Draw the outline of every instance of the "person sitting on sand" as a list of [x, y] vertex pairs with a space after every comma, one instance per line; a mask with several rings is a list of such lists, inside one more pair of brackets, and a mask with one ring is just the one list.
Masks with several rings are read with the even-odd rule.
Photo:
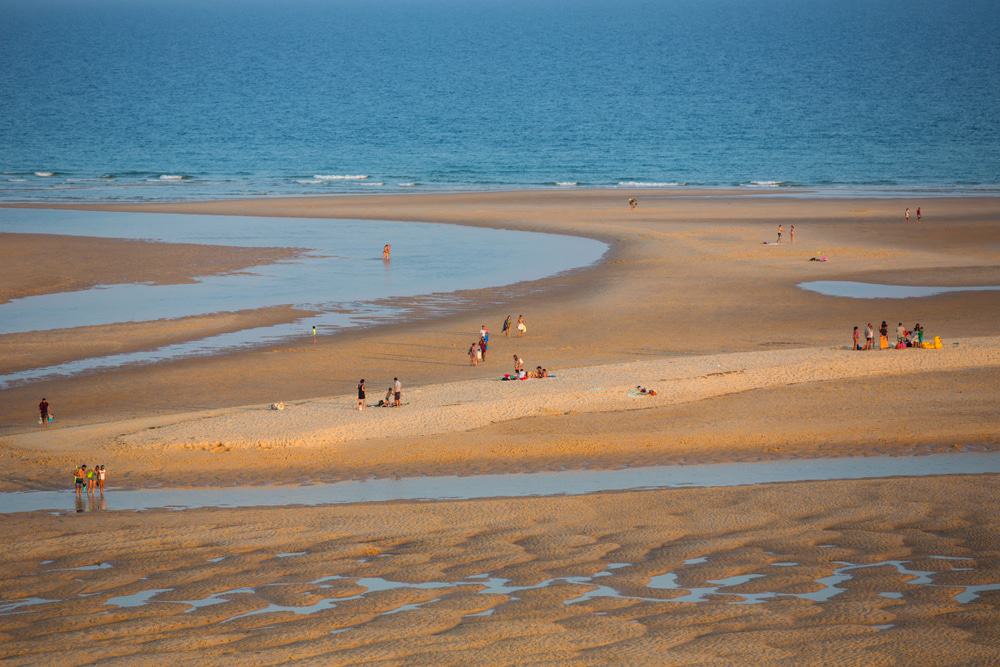
[[390, 407], [392, 404], [393, 389], [390, 387], [388, 387], [384, 399], [380, 400], [377, 406], [380, 407]]
[[638, 204], [637, 199], [633, 197], [630, 197], [627, 201], [628, 207], [629, 209], [633, 209], [637, 208]]
[[543, 368], [541, 377], [544, 378], [548, 378], [549, 376], [547, 369]]

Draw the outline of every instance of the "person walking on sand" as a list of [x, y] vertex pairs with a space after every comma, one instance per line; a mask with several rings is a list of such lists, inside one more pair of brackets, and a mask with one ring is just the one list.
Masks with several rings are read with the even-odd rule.
[[383, 261], [391, 261], [391, 244], [388, 242], [386, 242], [383, 248]]
[[469, 348], [468, 352], [470, 359], [470, 364], [473, 366], [478, 366], [478, 362], [479, 350], [477, 343], [473, 343]]
[[518, 337], [523, 336], [527, 329], [524, 319], [523, 315], [519, 315], [516, 326], [518, 333]]
[[82, 496], [82, 492], [86, 476], [86, 464], [82, 464], [74, 471], [74, 481], [76, 496]]
[[910, 220], [910, 210], [908, 207], [905, 209], [904, 216], [904, 222], [909, 224]]
[[104, 464], [98, 465], [97, 477], [100, 494], [102, 497], [104, 494], [107, 472]]
[[860, 332], [858, 326], [854, 326], [853, 331], [852, 337], [853, 345], [852, 349], [856, 351], [861, 349], [860, 340]]
[[502, 332], [505, 337], [509, 337], [511, 325], [511, 316], [512, 315], [508, 314], [505, 319], [502, 325]]
[[486, 357], [488, 346], [488, 344], [485, 338], [481, 336], [478, 342], [478, 346], [480, 351], [479, 358], [482, 362], [486, 362]]
[[865, 336], [866, 340], [864, 349], [869, 350], [874, 349], [874, 331], [872, 323], [868, 322], [865, 329]]
[[360, 411], [364, 410], [365, 404], [366, 395], [365, 388], [365, 380], [361, 379], [357, 386], [357, 410]]
[[394, 396], [394, 407], [401, 407], [401, 391], [402, 387], [401, 383], [397, 377], [395, 377], [393, 386]]
[[783, 225], [779, 224], [777, 227], [777, 242], [779, 245], [782, 241], [782, 238], [784, 230], [784, 229]]
[[40, 424], [45, 425], [48, 423], [49, 415], [49, 404], [44, 396], [38, 406], [39, 411], [40, 415]]
[[791, 244], [794, 244], [795, 236], [795, 226], [793, 223], [791, 226], [790, 224], [789, 235], [789, 240]]

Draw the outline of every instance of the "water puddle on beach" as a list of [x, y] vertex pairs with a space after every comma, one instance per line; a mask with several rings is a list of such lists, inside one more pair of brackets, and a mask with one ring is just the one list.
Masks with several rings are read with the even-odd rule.
[[[322, 335], [346, 328], [391, 321], [406, 315], [406, 301], [419, 297], [420, 308], [446, 313], [458, 303], [449, 293], [540, 279], [597, 262], [609, 247], [602, 242], [573, 236], [427, 223], [351, 220], [279, 218], [14, 209], [0, 209], [0, 232], [56, 234], [208, 245], [299, 248], [309, 250], [304, 256], [227, 274], [202, 276], [190, 283], [167, 285], [138, 283], [95, 286], [90, 289], [19, 298], [0, 305], [0, 335], [57, 329], [176, 318], [288, 305], [318, 314], [290, 323], [251, 328], [143, 351], [89, 358], [0, 376], [0, 387], [52, 375], [65, 375], [134, 363], [148, 363], [306, 337], [313, 325]], [[391, 262], [382, 261], [382, 245], [388, 241], [394, 248]]]
[[810, 281], [799, 283], [797, 287], [829, 296], [862, 299], [894, 299], [928, 297], [946, 293], [977, 291], [1000, 291], [1000, 285], [950, 286], [918, 286], [881, 284], [847, 281]]
[[[226, 508], [378, 502], [411, 500], [424, 501], [584, 494], [597, 492], [692, 487], [718, 487], [788, 482], [909, 476], [1000, 473], [1000, 452], [968, 452], [964, 453], [895, 457], [883, 456], [818, 459], [790, 459], [754, 462], [640, 467], [611, 470], [580, 470], [532, 473], [402, 478], [379, 478], [313, 485], [120, 490], [110, 489], [98, 503], [92, 502], [86, 507], [103, 510], [148, 510], [162, 508], [179, 510], [212, 507]], [[84, 511], [83, 501], [69, 489], [56, 491], [0, 492], [0, 513], [39, 511]]]
[[[740, 591], [739, 587], [768, 576], [760, 572], [750, 572], [717, 579], [700, 579], [698, 566], [708, 561], [707, 557], [687, 559], [678, 570], [645, 577], [646, 595], [637, 590], [634, 581], [619, 589], [610, 583], [619, 571], [636, 566], [631, 562], [608, 563], [597, 573], [548, 578], [534, 583], [514, 584], [510, 579], [486, 573], [449, 581], [406, 582], [376, 577], [350, 577], [331, 575], [305, 582], [320, 590], [332, 588], [331, 581], [363, 589], [360, 593], [320, 597], [309, 604], [300, 605], [267, 603], [258, 608], [220, 618], [220, 623], [231, 623], [244, 618], [279, 613], [290, 613], [300, 616], [311, 615], [384, 592], [397, 590], [434, 591], [471, 587], [479, 595], [505, 597], [486, 609], [467, 614], [465, 618], [491, 617], [502, 606], [517, 601], [521, 593], [549, 588], [557, 585], [579, 587], [586, 590], [569, 592], [562, 600], [563, 606], [579, 605], [598, 598], [612, 598], [636, 603], [675, 604], [689, 603], [760, 604], [783, 599], [795, 599], [822, 604], [849, 592], [849, 585], [861, 571], [890, 570], [878, 576], [896, 578], [900, 590], [877, 592], [878, 597], [904, 602], [908, 592], [917, 587], [949, 590], [952, 601], [963, 605], [977, 601], [983, 593], [1000, 590], [1000, 583], [977, 584], [939, 583], [934, 577], [961, 572], [975, 572], [975, 567], [954, 567], [935, 571], [915, 569], [909, 560], [888, 560], [869, 563], [841, 561], [811, 563], [808, 568], [833, 567], [832, 574], [811, 579], [817, 590], [809, 592], [791, 592], [778, 589], [753, 592]], [[161, 593], [172, 592], [173, 588], [149, 588], [107, 599], [104, 605], [119, 608], [138, 608], [153, 604], [183, 605], [186, 613], [235, 601], [241, 596], [256, 596], [263, 588], [289, 586], [302, 588], [303, 582], [274, 582], [259, 586], [229, 589], [197, 599], [177, 600], [157, 599]], [[40, 598], [29, 598], [0, 604], [0, 615], [24, 613], [36, 606], [66, 601]], [[423, 601], [405, 603], [375, 612], [373, 618], [418, 610], [444, 599], [445, 593]], [[975, 563], [974, 558], [931, 555], [926, 558]], [[791, 568], [799, 567], [800, 563], [782, 562], [769, 565]], [[877, 630], [891, 629], [892, 623], [873, 626]], [[873, 594], [862, 587], [862, 594]], [[625, 573], [632, 581], [636, 575]]]

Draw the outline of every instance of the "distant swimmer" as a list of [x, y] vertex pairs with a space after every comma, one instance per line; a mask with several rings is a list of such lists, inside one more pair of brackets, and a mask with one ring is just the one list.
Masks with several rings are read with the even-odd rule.
[[391, 245], [388, 241], [383, 248], [383, 259], [388, 262], [391, 258]]

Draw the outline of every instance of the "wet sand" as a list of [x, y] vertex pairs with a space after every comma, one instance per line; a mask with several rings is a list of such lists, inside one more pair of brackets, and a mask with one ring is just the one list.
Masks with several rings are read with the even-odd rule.
[[17, 515], [4, 518], [8, 533], [34, 536], [11, 541], [0, 554], [0, 599], [52, 599], [0, 613], [0, 655], [12, 664], [109, 662], [114, 663], [283, 664], [295, 659], [317, 664], [865, 664], [985, 665], [1000, 662], [1000, 591], [969, 588], [1000, 583], [999, 525], [995, 510], [1000, 478], [980, 476], [816, 483], [598, 494], [580, 497], [293, 508]]
[[228, 273], [297, 256], [302, 251], [292, 248], [259, 248], [168, 243], [92, 237], [42, 234], [0, 233], [0, 303], [21, 297], [85, 289], [98, 285], [142, 282], [168, 284], [192, 282], [196, 276]]

